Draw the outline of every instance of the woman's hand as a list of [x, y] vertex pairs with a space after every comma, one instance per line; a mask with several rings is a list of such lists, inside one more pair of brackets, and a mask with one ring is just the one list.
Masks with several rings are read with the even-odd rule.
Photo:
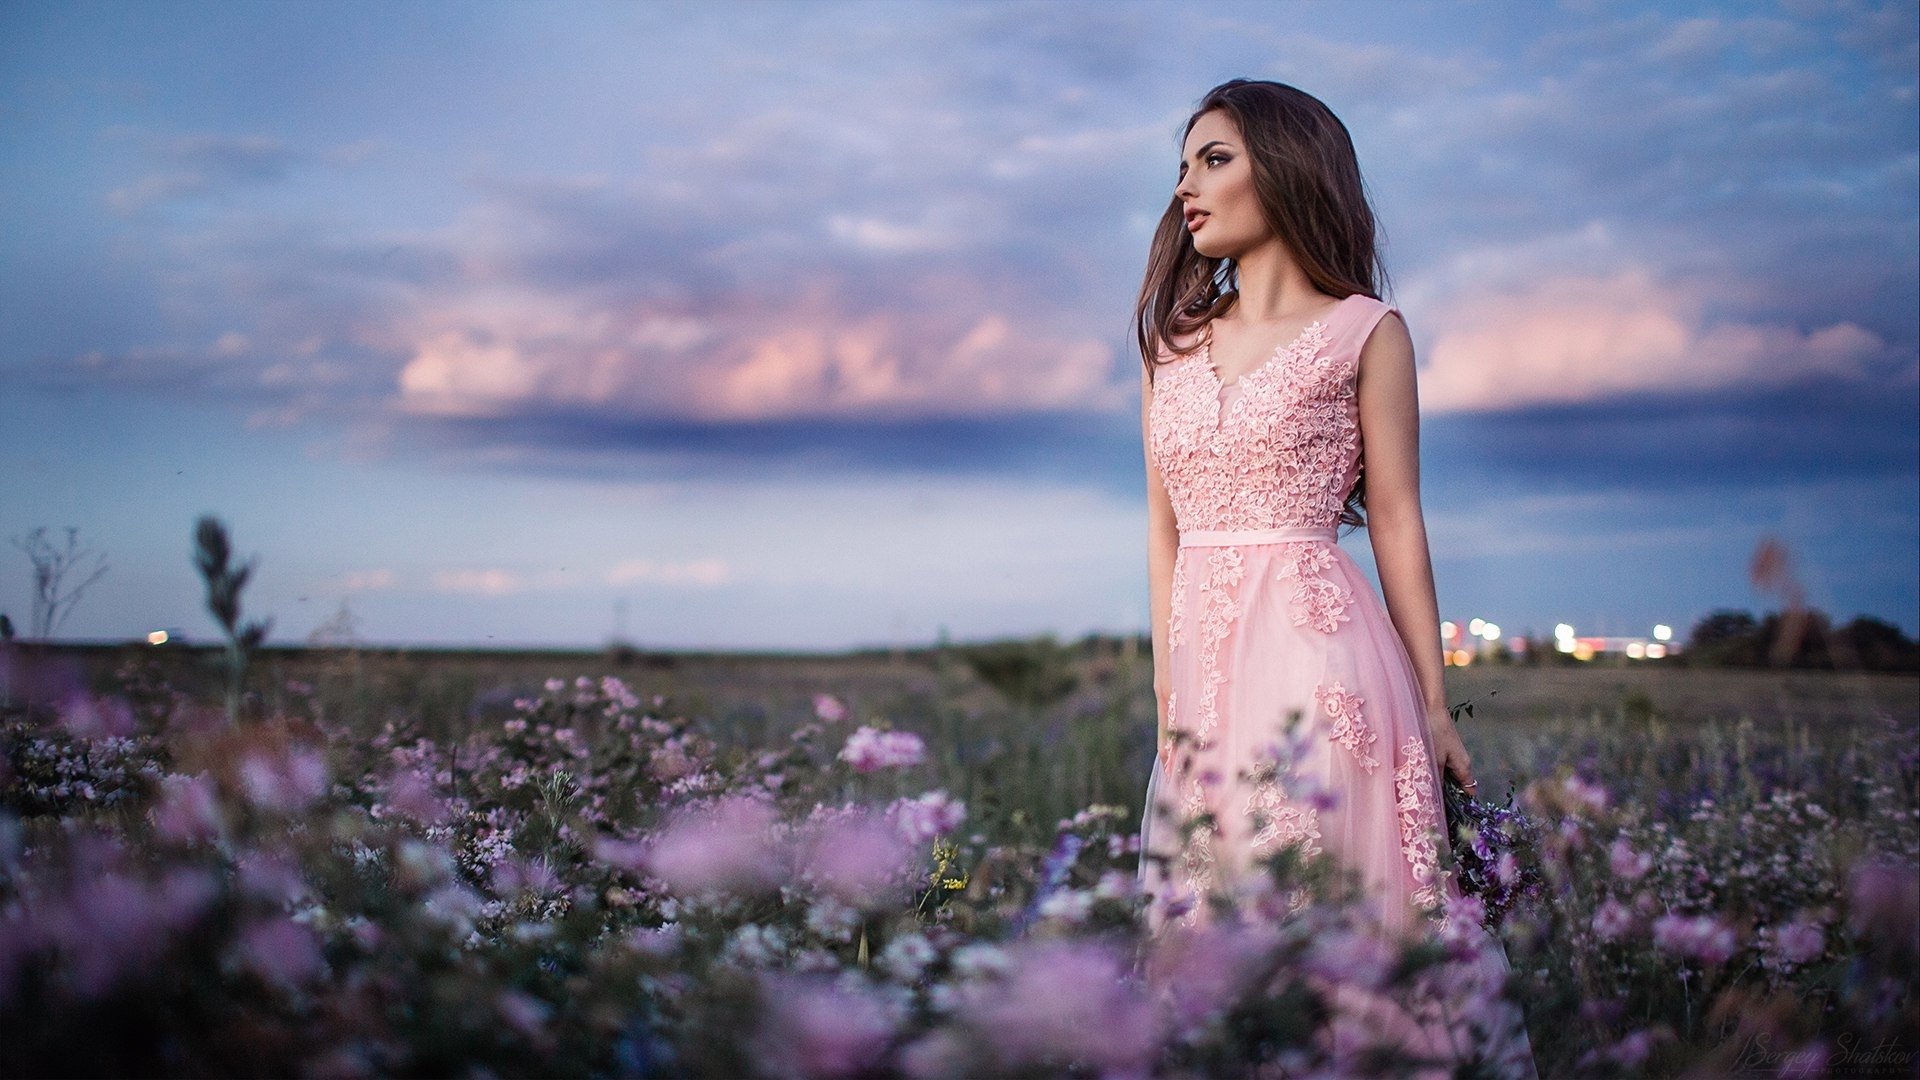
[[1429, 730], [1435, 754], [1443, 771], [1451, 771], [1470, 796], [1477, 797], [1477, 782], [1473, 778], [1469, 756], [1448, 710], [1442, 707], [1430, 710], [1428, 717]]

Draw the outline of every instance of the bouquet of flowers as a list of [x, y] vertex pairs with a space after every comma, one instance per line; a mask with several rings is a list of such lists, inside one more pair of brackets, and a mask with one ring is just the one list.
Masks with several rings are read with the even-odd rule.
[[[1443, 775], [1443, 803], [1453, 867], [1462, 894], [1479, 896], [1485, 908], [1483, 925], [1495, 934], [1515, 904], [1523, 898], [1535, 899], [1543, 895], [1545, 879], [1539, 855], [1541, 828], [1514, 806], [1511, 786], [1504, 803], [1496, 804], [1476, 799], [1448, 772]], [[1461, 711], [1472, 714], [1471, 702], [1452, 707], [1455, 720]]]
[[1479, 896], [1485, 907], [1484, 926], [1496, 933], [1512, 907], [1522, 898], [1538, 898], [1544, 891], [1544, 876], [1538, 852], [1540, 827], [1514, 806], [1511, 787], [1503, 804], [1475, 800], [1450, 774], [1443, 778], [1443, 801], [1455, 872], [1462, 893]]

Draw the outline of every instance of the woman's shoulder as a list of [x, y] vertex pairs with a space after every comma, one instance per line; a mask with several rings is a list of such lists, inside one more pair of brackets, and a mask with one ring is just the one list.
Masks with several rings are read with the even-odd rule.
[[[1346, 298], [1342, 305], [1344, 317], [1337, 336], [1350, 342], [1356, 350], [1363, 347], [1383, 324], [1395, 324], [1381, 333], [1403, 336], [1407, 333], [1403, 315], [1397, 305], [1385, 300], [1360, 293], [1355, 293]], [[1389, 321], [1389, 314], [1395, 317]]]

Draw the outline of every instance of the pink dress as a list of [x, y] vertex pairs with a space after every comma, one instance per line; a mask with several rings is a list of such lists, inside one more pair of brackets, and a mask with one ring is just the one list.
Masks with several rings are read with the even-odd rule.
[[[1198, 926], [1212, 917], [1201, 895], [1244, 883], [1255, 860], [1290, 842], [1333, 855], [1359, 873], [1386, 929], [1402, 930], [1430, 909], [1437, 929], [1460, 892], [1438, 858], [1444, 820], [1438, 767], [1413, 666], [1384, 605], [1361, 569], [1336, 542], [1335, 526], [1361, 467], [1356, 381], [1361, 348], [1391, 306], [1355, 293], [1231, 385], [1222, 386], [1206, 348], [1157, 368], [1149, 417], [1150, 451], [1165, 483], [1180, 534], [1167, 630], [1171, 681], [1167, 725], [1188, 735], [1167, 776], [1156, 754], [1141, 837], [1141, 884], [1154, 898], [1147, 917], [1156, 936], [1168, 922]], [[1181, 857], [1177, 824], [1210, 810], [1215, 827], [1197, 831]], [[1277, 768], [1269, 751], [1286, 740], [1286, 719], [1297, 711], [1290, 764]], [[1507, 962], [1497, 940], [1477, 929], [1502, 974]], [[1170, 875], [1144, 853], [1173, 854]]]

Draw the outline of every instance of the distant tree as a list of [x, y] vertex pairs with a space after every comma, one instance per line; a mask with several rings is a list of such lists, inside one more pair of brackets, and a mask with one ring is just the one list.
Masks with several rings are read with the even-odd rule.
[[1889, 623], [1863, 614], [1844, 626], [1835, 627], [1828, 615], [1817, 608], [1801, 608], [1769, 613], [1757, 620], [1745, 611], [1718, 611], [1701, 620], [1692, 631], [1683, 659], [1694, 666], [1783, 667], [1802, 669], [1892, 671], [1920, 671], [1920, 644]]
[[[82, 597], [85, 591], [107, 573], [106, 556], [78, 544], [78, 527], [67, 526], [65, 546], [58, 546], [47, 537], [48, 529], [43, 526], [32, 530], [25, 538], [15, 537], [11, 543], [29, 558], [33, 568], [34, 593], [30, 627], [30, 635], [42, 641], [50, 639]], [[69, 584], [69, 576], [85, 573], [79, 581]]]
[[1717, 610], [1703, 618], [1691, 629], [1683, 655], [1689, 664], [1700, 666], [1754, 666], [1765, 662], [1765, 644], [1759, 637], [1759, 624], [1751, 613], [1741, 610]]
[[1837, 636], [1849, 644], [1861, 667], [1867, 670], [1908, 672], [1920, 672], [1920, 641], [1910, 638], [1898, 627], [1874, 617], [1860, 615], [1838, 631]]

